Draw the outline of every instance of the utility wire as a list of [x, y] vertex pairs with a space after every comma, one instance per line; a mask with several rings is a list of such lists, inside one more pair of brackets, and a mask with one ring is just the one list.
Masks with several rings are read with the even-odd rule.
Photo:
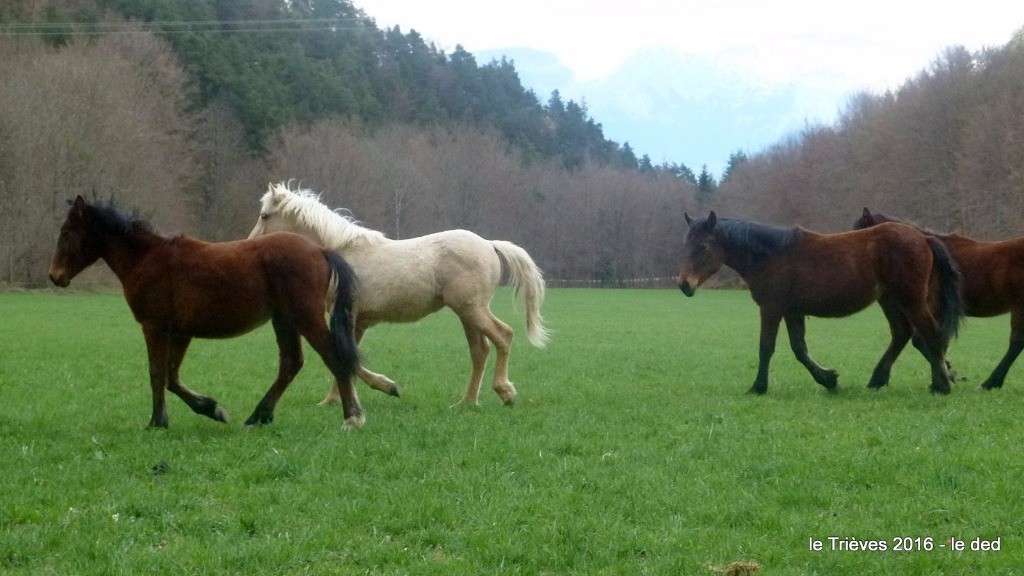
[[134, 34], [154, 32], [169, 34], [208, 33], [226, 33], [230, 34], [251, 33], [296, 32], [354, 30], [366, 29], [373, 26], [372, 21], [359, 17], [349, 18], [319, 19], [270, 20], [184, 21], [71, 22], [35, 23], [9, 23], [0, 24], [0, 36], [100, 35], [107, 34]]

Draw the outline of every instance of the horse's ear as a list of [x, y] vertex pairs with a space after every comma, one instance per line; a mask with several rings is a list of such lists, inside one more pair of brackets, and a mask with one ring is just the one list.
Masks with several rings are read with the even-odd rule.
[[867, 207], [864, 207], [862, 214], [862, 218], [870, 220], [872, 216], [871, 217], [871, 213]]
[[685, 221], [688, 226], [691, 226], [693, 221], [691, 217], [687, 214], [689, 213], [684, 212], [684, 217]]
[[709, 229], [713, 229], [716, 226], [717, 220], [716, 214], [712, 209], [707, 220]]
[[86, 202], [83, 196], [80, 193], [71, 203], [72, 208], [78, 212], [83, 212], [86, 208]]

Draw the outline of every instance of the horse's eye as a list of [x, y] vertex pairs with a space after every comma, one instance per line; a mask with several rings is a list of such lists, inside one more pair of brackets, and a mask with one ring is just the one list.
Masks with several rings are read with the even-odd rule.
[[266, 220], [269, 219], [270, 215], [269, 213], [261, 213], [260, 215], [260, 219], [262, 220]]

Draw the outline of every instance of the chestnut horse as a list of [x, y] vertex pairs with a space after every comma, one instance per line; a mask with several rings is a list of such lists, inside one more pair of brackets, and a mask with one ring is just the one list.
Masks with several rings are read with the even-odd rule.
[[[981, 241], [957, 234], [941, 234], [907, 223], [926, 234], [935, 236], [945, 245], [958, 266], [963, 277], [963, 295], [967, 315], [974, 317], [991, 317], [1010, 312], [1010, 336], [1008, 348], [1004, 356], [979, 388], [987, 390], [1002, 387], [1007, 373], [1024, 347], [1024, 237], [995, 242]], [[856, 230], [887, 222], [907, 222], [881, 213], [872, 213], [865, 207], [862, 215], [855, 223]]]
[[[785, 320], [792, 350], [817, 383], [831, 390], [838, 385], [838, 372], [820, 367], [810, 356], [805, 341], [805, 316], [842, 317], [858, 312], [878, 300], [891, 327], [891, 342], [873, 372], [868, 387], [879, 388], [887, 384], [893, 363], [916, 330], [920, 336], [924, 352], [931, 366], [931, 392], [943, 394], [950, 392], [950, 380], [945, 367], [944, 350], [956, 332], [964, 310], [960, 294], [960, 276], [943, 244], [903, 224], [887, 224], [866, 230], [826, 235], [799, 228], [780, 228], [746, 221], [718, 219], [712, 210], [708, 218], [693, 220], [686, 214], [685, 219], [689, 226], [678, 280], [680, 289], [688, 296], [724, 265], [736, 270], [748, 285], [752, 298], [760, 306], [761, 326], [758, 371], [750, 392], [763, 395], [767, 390], [769, 363], [774, 351], [780, 321]], [[929, 285], [938, 286], [937, 302], [930, 305]], [[937, 282], [929, 282], [937, 274]]]
[[[258, 239], [211, 244], [185, 236], [163, 237], [148, 223], [107, 204], [90, 203], [77, 196], [61, 229], [57, 249], [48, 273], [54, 284], [65, 288], [78, 273], [103, 258], [121, 282], [125, 298], [136, 320], [142, 325], [148, 353], [153, 403], [150, 427], [168, 427], [165, 388], [180, 397], [194, 412], [225, 423], [229, 416], [214, 399], [197, 394], [179, 382], [179, 368], [192, 338], [227, 338], [243, 334], [271, 320], [280, 352], [280, 364], [277, 378], [245, 424], [270, 424], [277, 402], [303, 364], [301, 337], [305, 337], [333, 374], [342, 393], [346, 427], [361, 427], [366, 419], [351, 381], [360, 361], [353, 333], [354, 274], [345, 260], [296, 234], [278, 234]], [[333, 311], [329, 327], [324, 314], [324, 301], [336, 285]]]

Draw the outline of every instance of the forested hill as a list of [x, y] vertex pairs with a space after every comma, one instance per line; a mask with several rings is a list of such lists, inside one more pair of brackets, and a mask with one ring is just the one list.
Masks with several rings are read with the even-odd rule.
[[604, 138], [601, 126], [576, 101], [563, 102], [555, 93], [542, 104], [536, 95], [522, 86], [512, 62], [505, 60], [480, 63], [460, 46], [448, 55], [413, 31], [383, 30], [348, 0], [81, 0], [73, 2], [9, 0], [0, 5], [0, 23], [36, 23], [21, 31], [45, 36], [54, 43], [63, 43], [78, 35], [118, 32], [118, 21], [134, 21], [168, 39], [195, 83], [194, 104], [204, 106], [217, 99], [229, 102], [239, 116], [251, 148], [262, 151], [269, 136], [292, 121], [311, 122], [328, 116], [340, 116], [373, 128], [392, 123], [432, 124], [459, 123], [495, 128], [529, 158], [557, 158], [569, 169], [588, 161], [630, 168], [651, 165], [647, 158], [638, 159], [627, 144], [621, 145]]
[[517, 243], [532, 254], [549, 279], [591, 285], [664, 284], [675, 273], [686, 225], [682, 214], [708, 213], [830, 231], [846, 230], [866, 206], [929, 226], [997, 240], [1024, 232], [1024, 30], [1006, 45], [974, 53], [952, 46], [896, 90], [853, 97], [833, 126], [812, 126], [765, 150], [735, 153], [720, 181], [678, 165], [657, 167], [608, 139], [583, 106], [552, 95], [543, 102], [523, 87], [510, 61], [479, 63], [461, 48], [447, 55], [412, 31], [381, 30], [347, 0], [4, 0], [0, 8], [0, 285], [43, 286], [66, 200], [78, 193], [109, 199], [140, 212], [162, 230], [216, 241], [246, 237], [268, 182], [286, 181], [319, 192], [327, 206], [347, 209], [364, 224], [399, 239], [457, 227]]

